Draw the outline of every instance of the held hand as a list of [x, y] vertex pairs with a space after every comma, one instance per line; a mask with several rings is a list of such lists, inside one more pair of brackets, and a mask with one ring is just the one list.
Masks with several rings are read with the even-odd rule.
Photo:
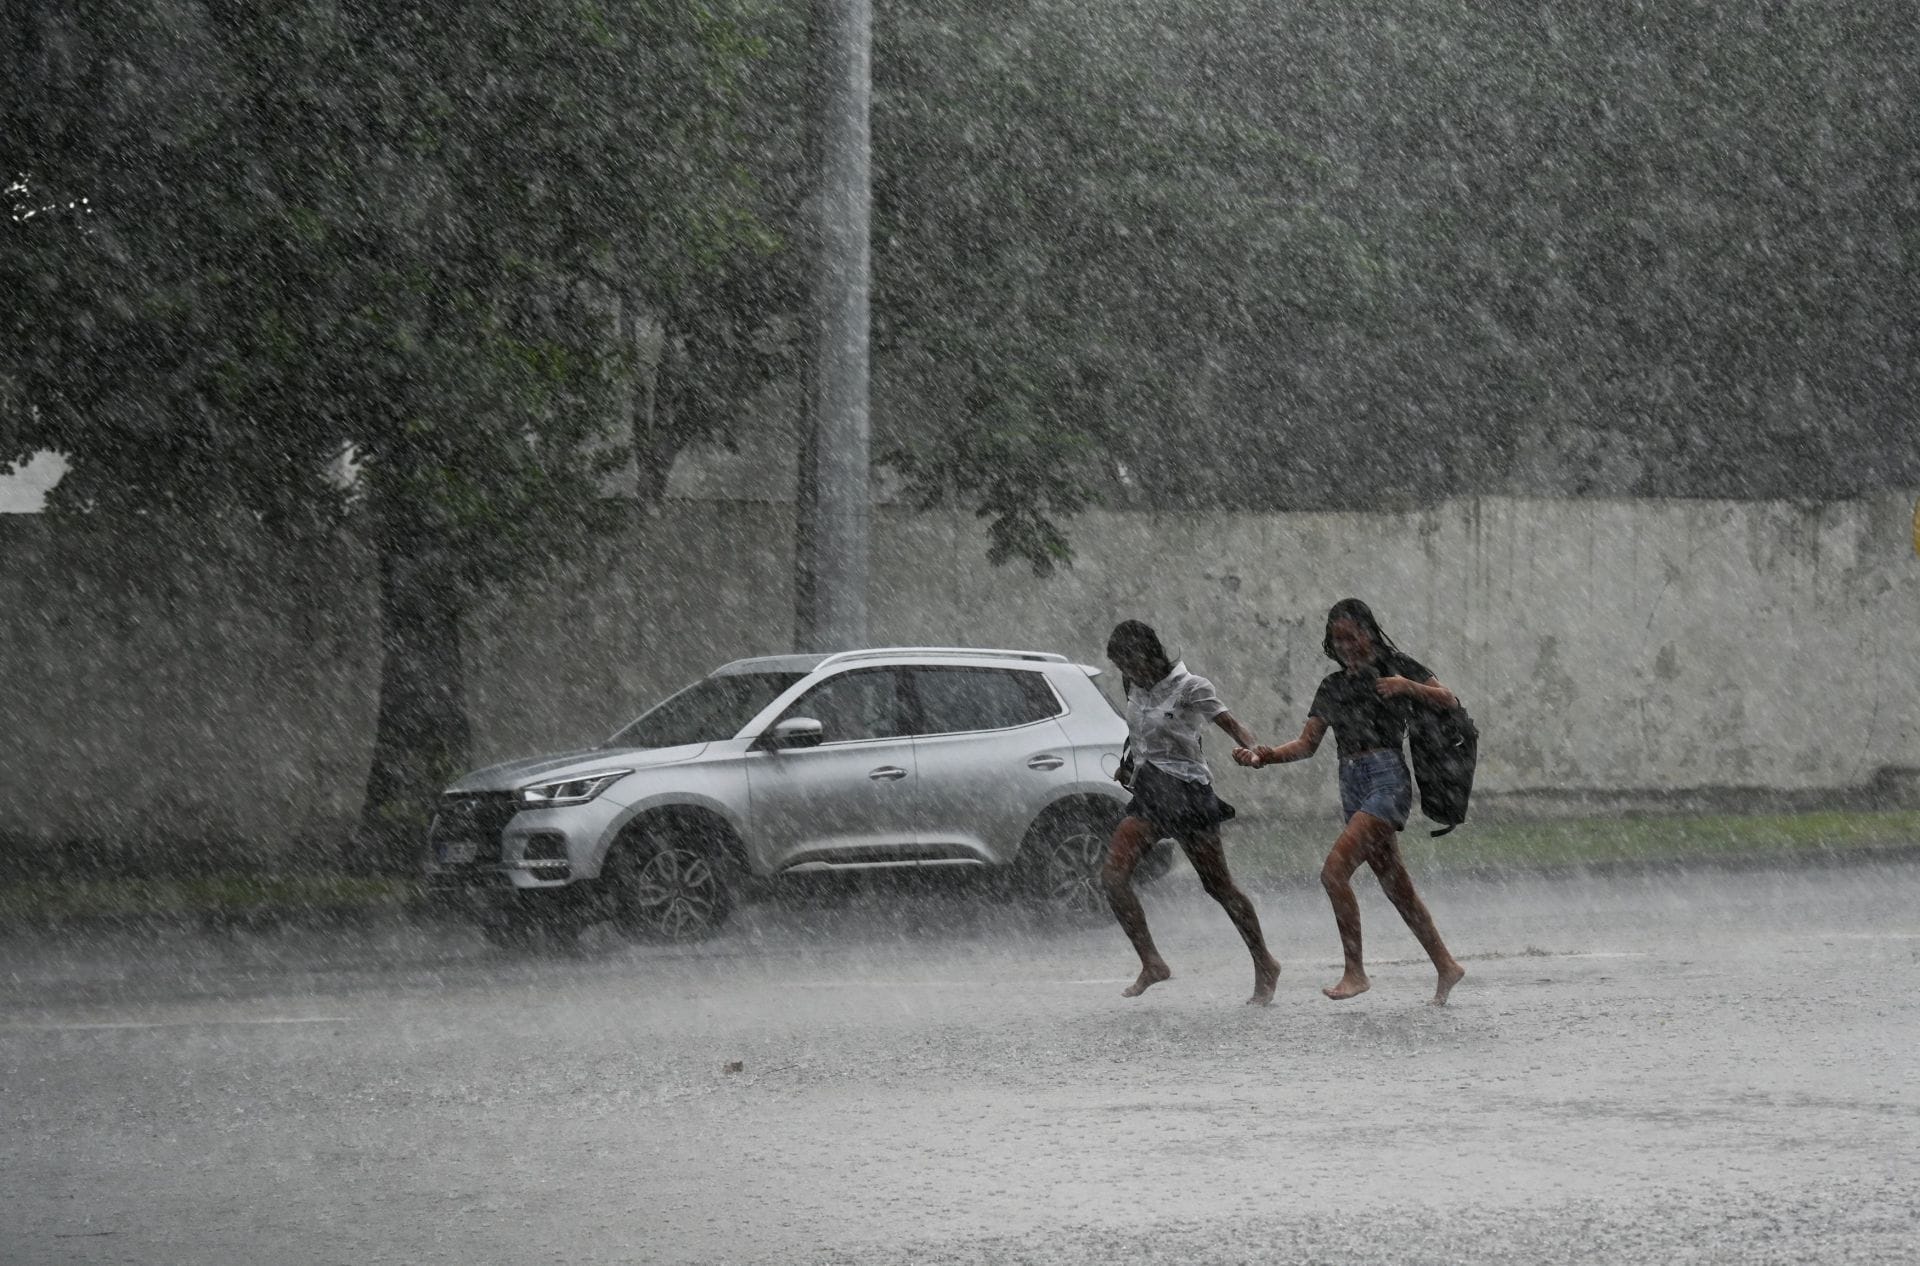
[[1236, 747], [1232, 754], [1233, 760], [1241, 766], [1251, 768], [1260, 768], [1265, 763], [1262, 752], [1259, 748]]

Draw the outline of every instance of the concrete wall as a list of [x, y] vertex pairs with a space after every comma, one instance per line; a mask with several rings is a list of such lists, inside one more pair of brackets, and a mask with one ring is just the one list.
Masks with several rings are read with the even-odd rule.
[[364, 778], [378, 664], [370, 558], [350, 546], [290, 558], [254, 538], [212, 533], [179, 542], [129, 528], [63, 532], [39, 516], [0, 517], [0, 836], [59, 841], [82, 837], [290, 841], [328, 836], [355, 806], [354, 787]]
[[[981, 528], [970, 517], [877, 510], [872, 606], [876, 642], [1037, 646], [1096, 661], [1112, 622], [1128, 614], [1151, 620], [1265, 740], [1292, 737], [1326, 663], [1318, 648], [1325, 607], [1348, 593], [1368, 598], [1396, 638], [1460, 692], [1482, 725], [1484, 792], [1675, 791], [1699, 787], [1830, 788], [1859, 784], [1883, 766], [1920, 766], [1920, 565], [1911, 546], [1911, 500], [1898, 497], [1831, 505], [1473, 500], [1397, 515], [1180, 516], [1092, 513], [1074, 526], [1079, 563], [1048, 581], [985, 563]], [[249, 537], [209, 535], [179, 546], [127, 528], [61, 529], [36, 517], [0, 518], [0, 836], [52, 844], [85, 836], [230, 837], [281, 847], [334, 840], [351, 819], [365, 772], [378, 668], [369, 559], [350, 543], [294, 557]], [[615, 566], [549, 577], [475, 615], [467, 642], [479, 759], [596, 741], [664, 692], [728, 658], [789, 648], [791, 509], [783, 505], [687, 501], [629, 537]], [[1253, 811], [1332, 813], [1332, 753], [1309, 767], [1222, 774], [1223, 794]]]

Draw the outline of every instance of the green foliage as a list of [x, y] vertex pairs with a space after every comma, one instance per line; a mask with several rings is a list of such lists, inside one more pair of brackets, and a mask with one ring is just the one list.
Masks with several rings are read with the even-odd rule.
[[1589, 7], [1262, 0], [939, 0], [879, 6], [874, 60], [876, 420], [916, 499], [985, 507], [1014, 554], [1046, 566], [1071, 505], [1095, 497], [1151, 508], [1377, 508], [1481, 491], [1600, 495], [1838, 496], [1920, 480], [1920, 451], [1905, 420], [1917, 365], [1912, 329], [1920, 170], [1920, 11], [1907, 4]]
[[1332, 201], [1384, 265], [1390, 302], [1363, 336], [1327, 339], [1321, 365], [1302, 364], [1290, 443], [1247, 447], [1246, 481], [1222, 498], [1255, 507], [1364, 504], [1465, 492], [1513, 490], [1594, 495], [1841, 496], [1920, 478], [1920, 453], [1902, 419], [1913, 389], [1913, 270], [1898, 267], [1913, 241], [1920, 142], [1913, 109], [1920, 78], [1920, 10], [1887, 0], [1855, 5], [1486, 5], [1399, 0], [1360, 5], [1213, 0], [1198, 6], [1168, 73], [1206, 83], [1210, 95], [1302, 132], [1335, 138], [1344, 171]]
[[[1366, 320], [1374, 271], [1357, 238], [1318, 201], [1329, 166], [1284, 131], [1145, 73], [1163, 34], [1120, 7], [1065, 0], [934, 0], [877, 6], [873, 53], [873, 307], [878, 444], [919, 505], [965, 504], [990, 521], [991, 557], [1047, 571], [1071, 558], [1066, 522], [1083, 507], [1127, 485], [1119, 472], [1139, 464], [1143, 433], [1204, 427], [1210, 404], [1197, 388], [1227, 356], [1285, 341], [1322, 320]], [[805, 6], [791, 4], [773, 16], [768, 61], [755, 67], [748, 124], [769, 220], [795, 242], [805, 242]], [[762, 273], [761, 297], [774, 304], [803, 294], [793, 255]]]
[[[757, 52], [745, 5], [512, 0], [445, 12], [365, 3], [258, 5], [222, 0], [111, 0], [77, 17], [45, 17], [26, 37], [41, 55], [5, 102], [8, 170], [18, 172], [0, 285], [26, 298], [7, 312], [9, 342], [26, 353], [10, 375], [10, 458], [43, 446], [69, 453], [74, 469], [55, 491], [54, 512], [106, 507], [257, 514], [289, 527], [321, 528], [358, 511], [383, 549], [432, 554], [472, 587], [515, 575], [526, 549], [576, 542], [598, 511], [599, 477], [620, 459], [627, 419], [616, 406], [636, 371], [630, 340], [616, 337], [615, 299], [664, 305], [698, 286], [719, 261], [769, 245], [745, 205], [749, 182], [728, 153], [742, 62]], [[350, 488], [331, 467], [350, 448], [361, 478]]]
[[876, 310], [884, 349], [930, 420], [900, 436], [888, 454], [922, 505], [957, 499], [990, 519], [994, 561], [1019, 558], [1043, 572], [1071, 558], [1063, 520], [1113, 489], [1127, 496], [1154, 434], [1201, 431], [1210, 417], [1194, 386], [1226, 358], [1258, 348], [1283, 351], [1294, 330], [1316, 321], [1358, 318], [1368, 299], [1365, 251], [1318, 199], [1328, 165], [1279, 130], [1144, 72], [1162, 36], [1123, 7], [1055, 3], [985, 5], [951, 0], [889, 12], [876, 61]]
[[[1779, 862], [1885, 850], [1910, 850], [1920, 829], [1920, 814], [1909, 810], [1829, 811], [1784, 814], [1682, 814], [1623, 817], [1472, 821], [1448, 836], [1432, 840], [1417, 813], [1400, 844], [1411, 867], [1426, 873], [1448, 869], [1502, 871], [1588, 866], [1707, 863], [1764, 858]], [[1234, 872], [1252, 881], [1313, 876], [1332, 838], [1317, 821], [1305, 830], [1295, 823], [1263, 834], [1246, 833], [1234, 850]]]
[[[1903, 410], [1912, 388], [1916, 175], [1916, 17], [1911, 5], [1681, 7], [1634, 0], [1608, 11], [1401, 1], [1272, 5], [1260, 0], [889, 0], [876, 15], [874, 309], [883, 446], [921, 504], [960, 501], [994, 521], [994, 554], [1046, 568], [1068, 558], [1065, 520], [1101, 496], [1155, 507], [1365, 505], [1468, 491], [1832, 495], [1920, 475]], [[455, 12], [205, 0], [106, 0], [73, 17], [35, 8], [0, 117], [15, 206], [0, 264], [10, 362], [0, 389], [5, 459], [54, 446], [77, 456], [55, 508], [214, 501], [299, 526], [361, 512], [393, 541], [445, 551], [474, 584], [515, 573], [518, 550], [568, 538], [598, 507], [577, 495], [630, 437], [650, 496], [686, 443], [729, 434], [757, 392], [793, 372], [804, 308], [804, 5], [516, 1]], [[631, 339], [610, 339], [615, 306], [662, 329], [655, 407], [629, 437], [613, 405], [635, 370]], [[349, 442], [363, 466], [358, 503], [325, 472]]]

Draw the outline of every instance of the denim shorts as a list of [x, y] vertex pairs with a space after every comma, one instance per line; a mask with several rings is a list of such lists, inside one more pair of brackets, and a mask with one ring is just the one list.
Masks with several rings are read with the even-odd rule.
[[1412, 810], [1413, 790], [1411, 774], [1401, 752], [1396, 749], [1377, 751], [1342, 759], [1339, 765], [1339, 781], [1344, 822], [1357, 812], [1364, 811], [1391, 824], [1396, 831], [1404, 829]]

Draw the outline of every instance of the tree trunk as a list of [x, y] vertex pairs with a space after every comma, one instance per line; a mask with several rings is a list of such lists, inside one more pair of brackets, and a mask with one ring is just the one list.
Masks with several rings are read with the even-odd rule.
[[634, 498], [638, 518], [643, 520], [659, 511], [678, 446], [672, 443], [675, 373], [667, 331], [637, 295], [627, 295], [622, 304], [621, 334], [637, 367], [631, 398], [629, 438], [634, 462]]
[[357, 864], [373, 870], [412, 870], [420, 859], [437, 799], [445, 786], [470, 768], [471, 734], [466, 705], [460, 622], [463, 606], [457, 582], [428, 555], [404, 553], [388, 543], [381, 548], [381, 617], [383, 648], [376, 733], [355, 851]]

